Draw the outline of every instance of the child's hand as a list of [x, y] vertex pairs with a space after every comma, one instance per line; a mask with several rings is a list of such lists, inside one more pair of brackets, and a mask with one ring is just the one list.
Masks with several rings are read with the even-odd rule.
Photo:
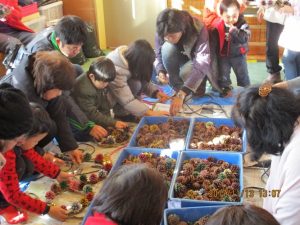
[[57, 220], [61, 221], [65, 221], [68, 217], [67, 210], [64, 209], [59, 206], [51, 206], [49, 211], [48, 214], [51, 217]]
[[128, 124], [124, 122], [120, 121], [117, 121], [115, 125], [116, 128], [118, 129], [122, 129], [128, 127]]
[[159, 72], [157, 78], [157, 79], [161, 84], [165, 84], [164, 85], [169, 83], [169, 80], [168, 75], [163, 72]]
[[236, 29], [238, 28], [233, 25], [231, 25], [229, 29], [229, 33], [234, 32], [232, 31], [238, 30]]
[[82, 162], [83, 158], [83, 152], [78, 149], [76, 149], [74, 150], [69, 152], [70, 155], [73, 162], [77, 164], [80, 164]]
[[53, 154], [46, 152], [43, 156], [44, 159], [53, 163], [57, 165], [58, 166], [63, 166], [65, 163], [62, 159], [56, 158]]
[[94, 125], [89, 134], [97, 140], [101, 140], [101, 138], [106, 137], [108, 134], [106, 130], [102, 127], [98, 125]]
[[71, 180], [73, 178], [74, 178], [75, 175], [73, 174], [68, 173], [61, 171], [59, 175], [57, 176], [56, 180], [59, 182]]
[[145, 115], [148, 116], [169, 116], [169, 112], [165, 111], [154, 111], [149, 109], [146, 113]]
[[156, 97], [160, 100], [158, 101], [163, 103], [170, 99], [170, 97], [163, 92], [159, 91], [157, 94], [157, 96]]

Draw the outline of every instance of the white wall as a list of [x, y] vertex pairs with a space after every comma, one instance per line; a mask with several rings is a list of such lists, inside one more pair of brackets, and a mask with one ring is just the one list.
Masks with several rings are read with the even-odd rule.
[[167, 4], [167, 0], [104, 0], [105, 23], [106, 33], [107, 46], [110, 48], [114, 48], [124, 44], [127, 45], [133, 41], [137, 39], [147, 39], [154, 47], [155, 26], [156, 18], [159, 13], [165, 8]]

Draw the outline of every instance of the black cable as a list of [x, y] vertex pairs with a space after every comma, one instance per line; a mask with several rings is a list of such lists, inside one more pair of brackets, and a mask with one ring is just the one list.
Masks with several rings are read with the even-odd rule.
[[84, 145], [92, 148], [92, 152], [89, 154], [93, 155], [94, 154], [96, 150], [95, 146], [92, 145], [87, 143], [81, 142], [83, 143], [79, 143], [79, 150], [85, 151], [89, 150], [87, 149], [80, 148], [80, 145]]

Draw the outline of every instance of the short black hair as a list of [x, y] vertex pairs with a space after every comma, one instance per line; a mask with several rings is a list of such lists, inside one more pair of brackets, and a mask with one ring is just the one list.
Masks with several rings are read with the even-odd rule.
[[94, 74], [96, 80], [102, 81], [105, 82], [110, 82], [114, 80], [116, 76], [116, 71], [115, 67], [113, 63], [110, 59], [103, 56], [101, 56], [90, 65], [89, 69], [87, 74]]
[[129, 45], [127, 50], [126, 50], [124, 55], [128, 63], [129, 70], [132, 76], [132, 78], [137, 80], [149, 82], [151, 79], [154, 66], [153, 64], [155, 60], [155, 53], [152, 47], [148, 41], [141, 39], [135, 41]]
[[220, 11], [221, 16], [224, 12], [227, 12], [229, 7], [234, 6], [238, 7], [236, 8], [240, 10], [240, 5], [238, 1], [236, 0], [222, 0], [220, 3], [219, 9]]
[[253, 86], [248, 88], [247, 88], [240, 93], [233, 108], [232, 113], [234, 121], [245, 128], [247, 132], [247, 137], [248, 143], [252, 150], [254, 159], [256, 160], [260, 158], [262, 154], [267, 153], [275, 155], [280, 155], [284, 150], [284, 145], [289, 142], [290, 138], [294, 131], [294, 127], [300, 114], [300, 99], [291, 92], [289, 90], [273, 87], [271, 92], [265, 97], [261, 97], [259, 94], [259, 86]]
[[86, 24], [80, 17], [72, 15], [68, 15], [61, 18], [55, 26], [54, 29], [56, 37], [58, 37], [61, 41], [63, 45], [66, 44], [73, 44], [77, 45], [79, 44], [83, 44], [87, 38], [87, 26]]
[[102, 213], [104, 214], [118, 224], [127, 225], [159, 225], [161, 221], [164, 209], [167, 199], [167, 187], [161, 175], [156, 169], [152, 168], [145, 164], [133, 164], [129, 165], [124, 165], [110, 175], [105, 181], [98, 195], [95, 197], [93, 211]]
[[30, 102], [30, 106], [33, 114], [33, 121], [31, 129], [27, 134], [27, 137], [30, 137], [35, 135], [44, 133], [48, 133], [50, 128], [52, 125], [52, 121], [48, 113], [44, 108], [44, 107], [37, 103]]
[[15, 88], [8, 83], [0, 84], [0, 128], [1, 126], [0, 133], [0, 140], [10, 140], [18, 137], [27, 133], [31, 129], [33, 118], [32, 112], [27, 98], [24, 93], [20, 90]]

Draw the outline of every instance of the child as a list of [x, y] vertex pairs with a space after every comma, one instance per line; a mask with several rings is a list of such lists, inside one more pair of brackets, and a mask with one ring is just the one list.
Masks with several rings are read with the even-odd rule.
[[[11, 149], [20, 141], [22, 141], [24, 134], [30, 130], [32, 122], [32, 113], [29, 104], [28, 100], [23, 92], [6, 83], [2, 83], [4, 84], [0, 84], [0, 135], [0, 154], [5, 152]], [[5, 159], [2, 158], [1, 163], [0, 170], [5, 163]]]
[[244, 87], [250, 85], [250, 83], [247, 66], [246, 55], [248, 48], [248, 41], [250, 36], [250, 32], [249, 27], [240, 11], [240, 5], [237, 0], [222, 0], [220, 3], [220, 13], [221, 19], [216, 25], [219, 35], [219, 56], [220, 76], [219, 80], [220, 86], [223, 90], [221, 96], [228, 97], [226, 96], [231, 96], [231, 91], [232, 89], [230, 76], [231, 68], [234, 70], [237, 80], [237, 85]]
[[80, 75], [76, 80], [72, 94], [72, 96], [83, 112], [87, 115], [89, 119], [100, 125], [104, 127], [115, 127], [121, 129], [127, 127], [127, 124], [121, 121], [118, 121], [110, 117], [110, 107], [107, 96], [107, 92], [106, 88], [109, 82], [113, 81], [116, 76], [116, 71], [113, 63], [109, 58], [101, 57], [94, 61], [91, 65], [87, 73]]
[[88, 217], [85, 225], [94, 225], [98, 224], [113, 225], [121, 224], [140, 225], [159, 225], [161, 221], [163, 212], [167, 199], [167, 187], [162, 177], [157, 170], [151, 168], [144, 164], [136, 164], [132, 165], [127, 165], [123, 166], [108, 177], [105, 181], [102, 188], [99, 193], [95, 198], [93, 206], [93, 216]]
[[[27, 220], [27, 216], [25, 212], [21, 213], [14, 207], [16, 207], [28, 210], [28, 211], [43, 215], [46, 214], [58, 220], [63, 221], [67, 218], [67, 211], [59, 206], [49, 206], [43, 201], [35, 199], [20, 191], [18, 181], [23, 176], [26, 171], [26, 164], [20, 162], [20, 157], [17, 157], [17, 153], [20, 149], [8, 150], [4, 155], [7, 162], [6, 164], [0, 172], [0, 215], [6, 218], [7, 222], [14, 224]], [[22, 150], [22, 155], [29, 160], [30, 160], [33, 165], [35, 170], [59, 181], [67, 180], [73, 176], [67, 173], [60, 171], [59, 167], [52, 163], [44, 159], [34, 150], [34, 146], [43, 138], [47, 135], [49, 124], [51, 124], [51, 120], [49, 116], [42, 106], [36, 105], [32, 105], [33, 119], [32, 128], [26, 136], [26, 139], [18, 145]]]
[[272, 215], [267, 211], [262, 208], [258, 207], [254, 205], [239, 205], [235, 206], [231, 206], [225, 207], [220, 209], [211, 216], [208, 221], [206, 225], [258, 225], [256, 224], [263, 225], [280, 225]]

